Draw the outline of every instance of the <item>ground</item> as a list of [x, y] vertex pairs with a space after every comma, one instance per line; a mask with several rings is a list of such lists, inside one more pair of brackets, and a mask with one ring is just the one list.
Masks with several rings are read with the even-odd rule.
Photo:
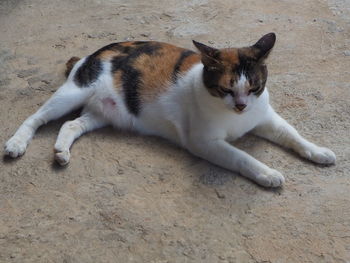
[[299, 130], [302, 135], [320, 145], [331, 148], [337, 155], [337, 164], [329, 167], [318, 166], [300, 158], [295, 154], [253, 136], [244, 136], [236, 145], [285, 175], [286, 183], [283, 188], [276, 190], [265, 189], [238, 175], [210, 164], [161, 139], [123, 133], [107, 128], [86, 135], [77, 141], [72, 149], [71, 163], [65, 168], [58, 167], [53, 160], [53, 146], [60, 126], [68, 119], [75, 118], [76, 114], [50, 123], [39, 130], [23, 157], [17, 160], [3, 159], [0, 164], [0, 262], [277, 262], [350, 262], [350, 161], [350, 83], [350, 2], [346, 0], [296, 0], [292, 1], [224, 0], [211, 1], [199, 0], [144, 1], [100, 0], [1, 0], [0, 6], [0, 141], [3, 145], [27, 116], [35, 111], [64, 81], [64, 63], [72, 56], [84, 56], [111, 42], [129, 40], [161, 40], [192, 49], [192, 39], [218, 47], [242, 46], [252, 44], [265, 33], [276, 32], [277, 42], [268, 62], [269, 74], [268, 85], [273, 105], [278, 112]]

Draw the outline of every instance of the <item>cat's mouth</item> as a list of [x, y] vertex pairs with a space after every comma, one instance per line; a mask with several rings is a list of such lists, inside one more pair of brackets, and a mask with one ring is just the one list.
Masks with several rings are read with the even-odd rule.
[[242, 105], [238, 104], [237, 106], [236, 104], [234, 108], [233, 106], [233, 108], [235, 112], [240, 114], [246, 111], [246, 105]]

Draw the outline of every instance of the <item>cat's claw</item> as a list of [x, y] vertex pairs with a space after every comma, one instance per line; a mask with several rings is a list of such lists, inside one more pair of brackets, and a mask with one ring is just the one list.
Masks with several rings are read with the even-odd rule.
[[306, 150], [303, 154], [304, 157], [316, 163], [321, 164], [334, 164], [336, 160], [336, 156], [333, 151], [332, 151], [329, 149], [328, 148], [315, 146], [311, 149]]
[[24, 154], [26, 150], [27, 144], [27, 143], [15, 137], [13, 137], [7, 141], [4, 149], [5, 155], [9, 156], [13, 158], [16, 158]]
[[264, 171], [264, 172], [259, 174], [255, 179], [256, 182], [261, 185], [265, 187], [278, 187], [282, 186], [285, 182], [285, 179], [283, 175], [279, 172], [273, 169], [268, 169], [270, 170]]

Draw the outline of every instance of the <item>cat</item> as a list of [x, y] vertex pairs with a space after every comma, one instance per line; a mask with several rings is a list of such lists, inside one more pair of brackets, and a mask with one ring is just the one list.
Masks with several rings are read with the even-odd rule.
[[284, 185], [285, 179], [281, 173], [267, 166], [228, 142], [236, 139], [249, 132], [293, 150], [305, 158], [320, 164], [334, 164], [336, 159], [335, 154], [329, 149], [317, 146], [304, 138], [290, 125], [274, 111], [269, 102], [269, 94], [265, 86], [268, 73], [265, 62], [275, 43], [277, 36], [272, 32], [260, 38], [254, 45], [246, 47], [217, 49], [195, 41], [193, 42], [199, 53], [166, 43], [151, 41], [142, 41], [114, 43], [100, 49], [91, 55], [81, 59], [74, 57], [67, 62], [67, 80], [39, 110], [24, 121], [15, 134], [5, 144], [5, 154], [15, 158], [22, 155], [38, 127], [50, 121], [58, 118], [78, 108], [83, 107], [81, 116], [74, 120], [66, 122], [61, 128], [54, 148], [56, 161], [63, 166], [70, 161], [70, 148], [74, 140], [84, 133], [109, 125], [122, 129], [138, 132], [142, 134], [161, 136], [185, 148], [195, 155], [217, 165], [238, 173], [265, 187], [278, 187]]

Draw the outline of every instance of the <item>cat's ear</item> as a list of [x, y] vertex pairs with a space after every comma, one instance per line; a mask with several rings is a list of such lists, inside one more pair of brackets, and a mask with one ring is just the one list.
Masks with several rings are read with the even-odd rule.
[[258, 60], [262, 60], [267, 58], [274, 45], [276, 40], [276, 36], [275, 33], [268, 33], [259, 39], [252, 47], [253, 47], [255, 51], [255, 55]]
[[201, 59], [203, 64], [208, 67], [215, 68], [220, 67], [221, 64], [219, 60], [220, 51], [217, 49], [198, 42], [193, 40], [193, 43], [198, 50], [200, 51], [201, 55]]

